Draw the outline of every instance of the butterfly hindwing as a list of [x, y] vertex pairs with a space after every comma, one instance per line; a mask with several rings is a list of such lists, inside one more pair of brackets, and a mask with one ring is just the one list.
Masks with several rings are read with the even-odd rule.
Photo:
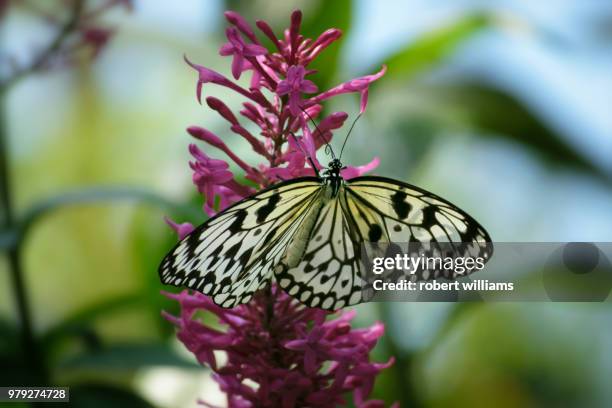
[[163, 283], [192, 288], [210, 296], [218, 304], [224, 307], [231, 307], [247, 302], [255, 291], [267, 285], [272, 275], [272, 268], [279, 263], [291, 238], [295, 232], [301, 220], [320, 192], [321, 186], [320, 180], [314, 177], [308, 177], [283, 182], [261, 191], [233, 205], [207, 221], [178, 243], [162, 262], [158, 273]]
[[355, 235], [354, 231], [341, 200], [336, 198], [328, 202], [319, 213], [302, 258], [298, 265], [292, 268], [282, 262], [275, 268], [275, 277], [280, 286], [290, 295], [310, 307], [317, 307], [329, 310], [333, 310], [361, 302], [363, 267], [359, 256], [360, 242]]

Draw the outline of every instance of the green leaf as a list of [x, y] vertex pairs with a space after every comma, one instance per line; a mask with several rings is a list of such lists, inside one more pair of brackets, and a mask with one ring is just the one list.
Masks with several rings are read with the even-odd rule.
[[437, 99], [437, 104], [441, 111], [446, 110], [453, 112], [453, 116], [460, 118], [460, 125], [478, 131], [478, 135], [499, 137], [503, 137], [520, 143], [527, 147], [545, 162], [554, 165], [569, 166], [588, 173], [606, 182], [610, 182], [610, 176], [592, 163], [588, 158], [578, 153], [575, 149], [543, 122], [517, 99], [504, 92], [483, 84], [467, 84], [445, 87], [436, 91], [432, 90], [430, 95]]
[[177, 204], [148, 189], [132, 186], [118, 186], [106, 187], [103, 186], [99, 187], [89, 187], [73, 191], [66, 192], [42, 201], [30, 208], [22, 218], [25, 230], [39, 218], [56, 209], [71, 205], [78, 205], [110, 201], [131, 200], [146, 203], [175, 213], [179, 213], [189, 217], [196, 218], [201, 216], [201, 211], [191, 206], [185, 206]]
[[70, 406], [77, 408], [104, 408], [108, 407], [119, 408], [149, 408], [154, 406], [139, 396], [127, 390], [103, 384], [85, 384], [70, 387]]
[[[417, 73], [437, 64], [453, 52], [463, 42], [482, 30], [492, 25], [492, 19], [485, 14], [475, 14], [463, 18], [451, 24], [424, 35], [419, 38], [402, 50], [390, 57], [386, 58], [384, 62], [388, 67], [386, 78], [401, 76], [402, 78], [407, 79]], [[368, 72], [378, 69], [381, 63], [377, 63]]]
[[89, 187], [67, 192], [48, 198], [37, 203], [27, 210], [17, 223], [16, 228], [0, 231], [0, 248], [7, 248], [15, 245], [19, 240], [23, 240], [33, 225], [44, 216], [58, 209], [73, 205], [91, 204], [108, 201], [135, 201], [145, 203], [180, 216], [182, 219], [197, 220], [202, 218], [202, 212], [197, 206], [177, 204], [150, 190], [138, 187], [126, 186], [114, 186], [110, 187]]
[[56, 325], [47, 330], [42, 336], [41, 343], [48, 347], [52, 347], [58, 340], [79, 331], [81, 329], [86, 328], [91, 326], [91, 322], [100, 317], [144, 303], [142, 295], [136, 294], [125, 294], [116, 296], [93, 304], [79, 310]]
[[86, 352], [59, 362], [58, 368], [63, 369], [70, 369], [89, 370], [97, 372], [102, 370], [115, 371], [128, 371], [146, 367], [163, 366], [170, 366], [188, 368], [200, 368], [200, 366], [194, 362], [180, 356], [166, 344], [154, 343], [140, 343], [136, 344], [120, 344], [112, 345], [99, 349]]

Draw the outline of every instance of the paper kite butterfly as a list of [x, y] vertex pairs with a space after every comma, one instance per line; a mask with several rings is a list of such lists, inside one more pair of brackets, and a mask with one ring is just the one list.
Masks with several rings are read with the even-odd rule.
[[[160, 263], [159, 272], [162, 283], [191, 288], [210, 296], [216, 304], [228, 308], [247, 302], [256, 291], [269, 285], [272, 279], [289, 294], [307, 306], [333, 310], [362, 302], [366, 272], [361, 257], [362, 243], [426, 242], [461, 242], [470, 254], [489, 260], [492, 253], [489, 235], [472, 217], [451, 203], [423, 189], [392, 179], [375, 176], [366, 176], [345, 180], [340, 173], [344, 165], [332, 153], [333, 159], [326, 170], [311, 177], [303, 177], [280, 182], [236, 203], [208, 220], [179, 242]], [[443, 271], [423, 271], [416, 279], [456, 278], [453, 272], [444, 276]]]

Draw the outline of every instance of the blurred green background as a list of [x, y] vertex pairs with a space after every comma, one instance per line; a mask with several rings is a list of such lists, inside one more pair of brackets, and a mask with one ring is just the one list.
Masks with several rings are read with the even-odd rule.
[[[8, 138], [12, 195], [18, 219], [30, 221], [22, 248], [24, 276], [35, 332], [42, 344], [36, 375], [22, 360], [14, 292], [6, 257], [0, 258], [0, 385], [17, 385], [45, 379], [56, 385], [70, 385], [80, 406], [194, 406], [197, 398], [224, 405], [223, 396], [205, 368], [199, 368], [173, 337], [173, 328], [159, 316], [162, 309], [176, 313], [176, 305], [161, 296], [156, 266], [176, 238], [161, 217], [198, 223], [203, 219], [188, 163], [186, 126], [199, 124], [220, 134], [237, 151], [249, 158], [249, 147], [228, 133], [225, 122], [194, 100], [195, 74], [182, 60], [182, 56], [229, 75], [229, 60], [217, 55], [224, 40], [224, 9], [240, 11], [250, 22], [264, 18], [280, 33], [293, 9], [301, 8], [305, 15], [304, 33], [313, 37], [330, 26], [344, 29], [343, 40], [326, 51], [315, 66], [320, 89], [388, 65], [388, 74], [372, 86], [367, 113], [356, 128], [345, 153], [347, 163], [362, 164], [376, 155], [382, 159], [377, 174], [398, 178], [440, 194], [476, 217], [496, 241], [612, 241], [612, 76], [612, 3], [600, 1], [422, 0], [250, 1], [188, 0], [176, 2], [136, 1], [132, 13], [113, 9], [104, 20], [118, 32], [95, 62], [28, 76], [3, 95], [3, 122]], [[388, 331], [374, 353], [379, 361], [393, 354], [398, 362], [378, 378], [373, 396], [405, 406], [443, 407], [612, 406], [612, 348], [612, 310], [608, 304], [534, 303], [454, 304], [444, 303], [358, 305], [358, 326], [382, 319]], [[2, 55], [25, 59], [49, 39], [49, 29], [18, 4], [2, 20]], [[339, 97], [326, 108], [357, 114], [357, 97]], [[204, 94], [218, 96], [235, 109], [242, 100], [221, 89], [206, 85]], [[12, 238], [5, 229], [1, 240], [4, 250]]]

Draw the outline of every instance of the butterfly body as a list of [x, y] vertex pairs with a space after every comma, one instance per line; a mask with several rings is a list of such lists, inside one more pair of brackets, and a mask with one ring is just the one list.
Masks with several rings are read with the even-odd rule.
[[[341, 177], [342, 164], [335, 158], [320, 175], [284, 181], [261, 191], [231, 206], [207, 221], [178, 243], [160, 264], [159, 273], [163, 283], [192, 288], [208, 295], [220, 306], [231, 307], [247, 302], [256, 291], [266, 286], [273, 279], [288, 293], [308, 306], [332, 310], [363, 301], [362, 292], [366, 285], [366, 271], [361, 257], [364, 243], [388, 244], [396, 242], [462, 242], [468, 244], [466, 251], [489, 258], [492, 252], [489, 235], [473, 218], [449, 202], [420, 188], [388, 178], [369, 176], [345, 180]], [[410, 278], [418, 280], [434, 279], [438, 277], [456, 278], [441, 271], [423, 271]]]

